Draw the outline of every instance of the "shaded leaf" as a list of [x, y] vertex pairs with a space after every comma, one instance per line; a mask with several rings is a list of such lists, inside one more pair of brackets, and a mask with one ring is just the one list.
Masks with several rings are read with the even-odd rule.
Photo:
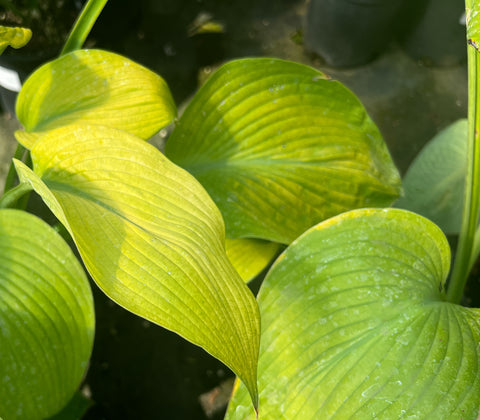
[[26, 45], [29, 41], [31, 39], [32, 33], [30, 29], [23, 28], [17, 27], [10, 27], [0, 26], [0, 54], [9, 46], [17, 49], [22, 47]]
[[26, 131], [16, 131], [17, 140], [27, 148], [31, 148], [42, 132], [73, 123], [82, 123], [104, 125], [124, 130], [142, 138], [147, 139], [172, 121], [176, 114], [176, 108], [167, 85], [160, 76], [126, 58], [116, 54], [99, 50], [78, 50], [45, 64], [31, 75], [18, 95], [16, 114]]
[[228, 258], [242, 279], [246, 282], [252, 280], [265, 269], [275, 256], [281, 250], [281, 244], [255, 239], [226, 239], [225, 245]]
[[81, 392], [76, 392], [72, 398], [69, 402], [60, 412], [53, 416], [47, 420], [81, 420], [88, 410], [93, 406], [93, 402], [89, 399], [84, 396]]
[[[258, 297], [262, 320], [262, 334], [259, 364], [260, 418], [271, 419], [407, 419], [477, 419], [480, 403], [480, 311], [445, 302], [444, 284], [449, 270], [450, 253], [446, 239], [438, 227], [423, 217], [398, 209], [363, 209], [342, 214], [313, 227], [292, 244], [273, 265], [264, 281]], [[247, 409], [247, 397], [240, 385], [229, 407], [227, 419], [254, 419]]]
[[0, 417], [10, 420], [21, 419], [30, 420], [43, 419], [56, 413], [72, 398], [85, 372], [93, 345], [94, 325], [94, 309], [90, 287], [84, 272], [71, 250], [59, 235], [43, 221], [32, 215], [17, 210], [5, 209], [0, 212]]
[[170, 162], [153, 146], [127, 133], [105, 127], [80, 125], [60, 128], [39, 139], [31, 151], [35, 174], [20, 162], [16, 162], [17, 171], [24, 182], [30, 182], [58, 218], [65, 224], [77, 246], [88, 271], [99, 286], [112, 300], [130, 311], [177, 333], [203, 348], [226, 364], [244, 380], [256, 401], [256, 369], [259, 340], [259, 316], [256, 301], [227, 258], [224, 247], [224, 226], [220, 213], [203, 188], [190, 174]]
[[445, 233], [456, 234], [460, 231], [467, 160], [467, 139], [468, 123], [466, 119], [462, 119], [449, 126], [433, 138], [421, 151], [411, 165], [403, 179], [404, 196], [395, 203], [395, 207], [407, 209], [425, 216], [442, 228]]
[[356, 207], [390, 205], [400, 192], [400, 178], [379, 132], [356, 97], [338, 82], [327, 80], [323, 74], [314, 69], [295, 63], [273, 59], [258, 58], [233, 61], [220, 68], [202, 87], [189, 104], [167, 142], [165, 152], [170, 159], [193, 174], [207, 190], [220, 209], [225, 220], [227, 236], [232, 238], [253, 237], [288, 244], [311, 226], [331, 216]]

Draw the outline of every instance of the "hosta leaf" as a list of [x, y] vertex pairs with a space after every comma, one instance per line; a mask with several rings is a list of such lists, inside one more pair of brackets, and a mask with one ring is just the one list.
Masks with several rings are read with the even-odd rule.
[[84, 396], [81, 392], [77, 391], [69, 402], [60, 412], [53, 416], [48, 418], [47, 420], [81, 420], [88, 410], [93, 406], [93, 402]]
[[331, 216], [356, 207], [389, 205], [400, 193], [400, 179], [379, 132], [356, 97], [340, 83], [326, 79], [322, 73], [300, 64], [274, 59], [255, 58], [238, 60], [224, 65], [204, 84], [184, 112], [166, 145], [166, 155], [195, 176], [207, 190], [219, 207], [225, 220], [227, 236], [232, 238], [253, 237], [288, 244], [311, 226]]
[[411, 165], [403, 180], [404, 196], [395, 203], [396, 207], [407, 209], [425, 216], [441, 227], [445, 233], [455, 234], [460, 231], [467, 160], [467, 137], [468, 123], [466, 119], [462, 119], [449, 126], [432, 139], [421, 151]]
[[243, 280], [247, 282], [253, 279], [265, 269], [282, 247], [280, 244], [256, 239], [226, 239], [225, 247], [227, 255], [230, 261]]
[[255, 401], [256, 392], [256, 369], [259, 340], [259, 314], [255, 299], [227, 259], [224, 247], [224, 226], [220, 213], [203, 188], [190, 174], [170, 162], [153, 146], [127, 133], [105, 127], [83, 126], [60, 127], [39, 139], [31, 151], [35, 174], [16, 161], [17, 170], [23, 182], [31, 182], [34, 188], [69, 230], [92, 277], [106, 294], [121, 306], [147, 319], [173, 331], [200, 346], [225, 363], [246, 382]]
[[86, 369], [92, 348], [94, 331], [94, 309], [90, 287], [85, 274], [70, 248], [56, 232], [36, 217], [20, 210], [0, 210], [0, 417], [6, 420], [24, 419], [28, 420], [43, 419], [53, 415], [69, 402], [78, 387]]
[[15, 27], [10, 27], [0, 26], [0, 54], [9, 46], [17, 49], [22, 47], [28, 43], [31, 38], [32, 34], [30, 29]]
[[[317, 225], [296, 240], [274, 264], [264, 281], [258, 297], [262, 320], [262, 334], [259, 363], [260, 419], [323, 419], [477, 419], [480, 403], [480, 311], [445, 302], [444, 284], [449, 268], [450, 253], [446, 239], [438, 227], [423, 217], [398, 209], [364, 209], [345, 213]], [[227, 419], [254, 419], [246, 408], [246, 393], [241, 385], [231, 403]]]
[[31, 148], [42, 132], [77, 122], [104, 125], [124, 130], [146, 139], [171, 122], [176, 114], [176, 108], [166, 82], [158, 75], [126, 58], [116, 54], [99, 50], [79, 50], [65, 55], [42, 66], [27, 80], [19, 95], [16, 108], [17, 116], [26, 131], [16, 131], [16, 138], [27, 148]]

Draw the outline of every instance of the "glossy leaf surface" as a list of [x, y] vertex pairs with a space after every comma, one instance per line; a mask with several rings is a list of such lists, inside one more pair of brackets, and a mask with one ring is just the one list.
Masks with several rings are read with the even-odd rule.
[[18, 161], [16, 166], [22, 180], [30, 183], [69, 230], [88, 270], [101, 289], [113, 300], [130, 311], [177, 333], [203, 348], [226, 364], [246, 382], [255, 401], [256, 389], [256, 369], [259, 340], [259, 316], [256, 301], [227, 258], [224, 246], [224, 226], [220, 213], [203, 188], [190, 174], [170, 162], [153, 146], [127, 133], [105, 127], [83, 126], [68, 126], [51, 132], [37, 141], [31, 152], [36, 175]]
[[281, 244], [255, 239], [227, 239], [225, 244], [227, 256], [242, 279], [246, 282], [252, 280], [265, 269], [275, 256], [281, 250]]
[[176, 108], [166, 82], [158, 75], [126, 58], [116, 54], [99, 50], [77, 50], [50, 62], [41, 67], [27, 80], [18, 97], [16, 110], [18, 118], [26, 131], [16, 131], [16, 137], [25, 147], [31, 148], [42, 132], [73, 123], [80, 123], [104, 125], [127, 131], [146, 140], [172, 121], [176, 114]]
[[440, 226], [445, 233], [452, 234], [458, 234], [460, 230], [467, 160], [467, 137], [468, 121], [464, 119], [456, 122], [442, 131], [429, 142], [416, 157], [405, 176], [403, 182], [404, 196], [395, 203], [395, 207], [407, 209], [425, 216]]
[[10, 27], [0, 26], [0, 54], [9, 46], [17, 49], [22, 47], [28, 43], [31, 38], [32, 34], [31, 30], [29, 29], [17, 27]]
[[30, 420], [43, 419], [53, 415], [65, 406], [74, 394], [85, 372], [93, 345], [94, 327], [94, 309], [90, 287], [84, 272], [70, 248], [54, 230], [35, 216], [16, 210], [0, 210], [0, 417], [9, 420], [21, 419]]
[[[274, 264], [264, 281], [258, 297], [262, 320], [262, 335], [259, 364], [260, 418], [269, 419], [413, 419], [477, 419], [480, 403], [480, 311], [445, 302], [444, 283], [449, 270], [450, 251], [444, 235], [433, 223], [413, 213], [396, 209], [363, 209], [342, 214], [317, 225], [296, 240]], [[228, 410], [227, 419], [255, 419], [247, 410], [248, 399], [241, 385]]]
[[353, 208], [368, 206], [383, 206], [391, 204], [400, 193], [400, 178], [378, 130], [356, 97], [340, 83], [326, 79], [323, 74], [312, 68], [282, 60], [258, 58], [233, 61], [220, 68], [202, 87], [188, 106], [167, 142], [165, 152], [170, 159], [193, 174], [207, 190], [219, 207], [225, 220], [227, 236], [233, 238], [252, 237], [288, 244], [311, 226], [329, 217]]

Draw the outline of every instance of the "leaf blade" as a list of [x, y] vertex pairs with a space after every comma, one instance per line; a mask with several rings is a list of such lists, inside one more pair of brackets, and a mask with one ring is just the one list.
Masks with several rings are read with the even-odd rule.
[[[352, 211], [325, 221], [304, 234], [285, 251], [268, 273], [258, 297], [262, 318], [262, 337], [259, 364], [260, 415], [269, 418], [310, 419], [325, 418], [400, 418], [412, 416], [419, 418], [476, 418], [480, 401], [479, 355], [478, 344], [480, 337], [480, 311], [445, 302], [444, 284], [449, 268], [449, 251], [448, 244], [440, 229], [427, 220], [410, 212], [394, 209], [379, 210], [365, 209]], [[243, 408], [243, 391], [241, 385], [228, 408], [227, 419], [254, 419]]]
[[176, 108], [166, 82], [159, 76], [136, 63], [120, 55], [100, 50], [79, 50], [65, 55], [42, 66], [29, 77], [19, 94], [16, 109], [17, 117], [26, 130], [15, 132], [17, 140], [29, 149], [43, 132], [66, 125], [79, 122], [109, 126], [127, 131], [142, 138], [147, 139], [172, 121], [176, 114]]
[[447, 234], [459, 234], [461, 223], [463, 196], [465, 188], [464, 181], [466, 174], [467, 138], [468, 123], [465, 118], [450, 125], [435, 136], [421, 151], [408, 169], [403, 181], [404, 195], [395, 203], [395, 207], [406, 209], [420, 214], [436, 223]]
[[400, 192], [400, 179], [378, 130], [368, 116], [357, 98], [339, 83], [327, 80], [323, 74], [309, 67], [281, 60], [263, 59], [244, 59], [227, 63], [205, 83], [184, 112], [166, 145], [165, 153], [173, 161], [189, 171], [202, 183], [219, 207], [225, 219], [228, 237], [235, 238], [249, 237], [265, 239], [288, 244], [311, 226], [328, 217], [356, 207], [389, 205]]
[[193, 177], [170, 162], [154, 147], [127, 133], [105, 127], [83, 126], [66, 126], [51, 132], [37, 141], [31, 152], [36, 174], [42, 179], [35, 182], [31, 173], [24, 170], [22, 174], [67, 225], [89, 272], [102, 290], [117, 303], [132, 312], [173, 331], [203, 348], [238, 373], [248, 385], [254, 402], [256, 398], [256, 366], [259, 336], [259, 316], [256, 301], [227, 259], [224, 248], [224, 226], [218, 210], [206, 193]]
[[0, 386], [2, 397], [0, 401], [0, 416], [13, 419], [41, 419], [53, 415], [66, 405], [78, 387], [86, 369], [93, 345], [94, 325], [93, 298], [84, 272], [68, 246], [57, 233], [44, 222], [34, 216], [20, 211], [7, 209], [0, 211], [0, 276], [1, 280], [0, 295], [0, 339], [2, 343], [0, 347]]

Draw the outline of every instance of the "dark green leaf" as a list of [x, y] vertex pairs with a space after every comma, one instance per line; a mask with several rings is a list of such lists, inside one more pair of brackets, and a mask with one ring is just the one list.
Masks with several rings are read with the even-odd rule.
[[442, 228], [445, 233], [452, 234], [459, 234], [462, 216], [462, 210], [467, 160], [467, 136], [468, 124], [466, 119], [462, 119], [449, 126], [432, 139], [421, 151], [411, 165], [403, 180], [404, 196], [395, 203], [395, 207], [407, 209], [425, 216]]

